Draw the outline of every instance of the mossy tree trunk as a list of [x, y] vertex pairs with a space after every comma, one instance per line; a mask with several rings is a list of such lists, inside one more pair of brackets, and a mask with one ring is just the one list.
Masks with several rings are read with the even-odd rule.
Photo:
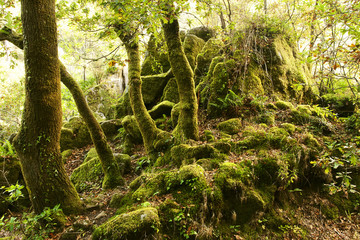
[[83, 93], [79, 85], [71, 76], [67, 71], [64, 65], [61, 62], [60, 67], [61, 79], [64, 84], [70, 91], [74, 99], [80, 114], [84, 120], [89, 130], [91, 137], [100, 160], [101, 164], [104, 174], [103, 188], [112, 188], [123, 184], [124, 180], [120, 174], [120, 170], [118, 165], [115, 160], [113, 153], [108, 143], [105, 135], [100, 125], [97, 121], [93, 113], [89, 107], [87, 103]]
[[150, 158], [154, 158], [155, 151], [153, 143], [160, 131], [156, 126], [154, 121], [148, 112], [144, 103], [141, 91], [141, 87], [142, 83], [141, 78], [141, 74], [140, 57], [138, 41], [136, 34], [130, 36], [125, 34], [123, 29], [118, 25], [117, 29], [120, 38], [125, 45], [129, 61], [129, 87], [130, 101], [133, 112], [143, 138], [144, 143], [147, 153]]
[[83, 206], [75, 189], [65, 172], [60, 152], [60, 134], [62, 119], [60, 75], [57, 48], [57, 33], [55, 13], [55, 0], [34, 0], [32, 1], [22, 0], [21, 5], [22, 18], [24, 37], [26, 78], [25, 82], [26, 96], [21, 129], [14, 142], [15, 147], [21, 162], [22, 171], [28, 188], [32, 204], [36, 213], [42, 212], [45, 207], [53, 207], [58, 204], [60, 204], [65, 213], [76, 213], [83, 210]]
[[[103, 171], [105, 175], [103, 183], [103, 188], [111, 188], [123, 184], [123, 180], [119, 172], [120, 172], [119, 167], [115, 161], [114, 156], [108, 143], [105, 135], [100, 125], [97, 121], [93, 113], [89, 107], [87, 103], [83, 93], [78, 83], [72, 77], [68, 72], [63, 64], [60, 61], [60, 72], [61, 80], [71, 93], [76, 104], [78, 110], [80, 114], [84, 120], [88, 128], [93, 142], [98, 155], [101, 162]], [[15, 33], [10, 29], [5, 27], [0, 30], [0, 41], [7, 40], [15, 45], [21, 49], [23, 49], [23, 37], [20, 35]]]
[[180, 39], [179, 24], [177, 19], [173, 19], [163, 24], [164, 33], [169, 55], [169, 60], [172, 71], [175, 76], [177, 83], [180, 101], [180, 113], [179, 115], [178, 124], [174, 130], [175, 136], [179, 136], [188, 139], [193, 139], [197, 140], [199, 138], [198, 123], [198, 104], [195, 89], [194, 76], [193, 72], [184, 52], [182, 44]]

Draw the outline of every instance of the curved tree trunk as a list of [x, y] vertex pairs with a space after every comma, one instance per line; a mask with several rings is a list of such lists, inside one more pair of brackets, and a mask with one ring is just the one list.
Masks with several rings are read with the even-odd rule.
[[14, 141], [16, 150], [20, 158], [22, 170], [30, 196], [31, 201], [35, 212], [39, 213], [43, 211], [44, 207], [53, 207], [59, 203], [66, 214], [79, 212], [84, 209], [74, 187], [65, 172], [60, 152], [60, 134], [62, 122], [60, 76], [57, 48], [57, 34], [55, 12], [55, 0], [36, 0], [32, 1], [22, 0], [21, 5], [22, 19], [24, 36], [26, 80], [25, 81], [26, 97], [21, 128]]
[[[100, 125], [97, 121], [93, 113], [89, 107], [87, 103], [83, 93], [79, 85], [72, 77], [67, 71], [64, 65], [60, 61], [60, 70], [61, 80], [71, 93], [76, 104], [80, 115], [81, 115], [85, 122], [88, 128], [93, 142], [98, 155], [101, 162], [103, 171], [105, 175], [103, 186], [105, 188], [111, 188], [123, 184], [123, 180], [120, 174], [119, 168], [114, 158], [113, 154], [109, 145], [108, 145], [106, 137]], [[21, 49], [23, 49], [23, 37], [15, 33], [10, 29], [4, 26], [0, 31], [0, 41], [6, 40], [12, 43]]]
[[[144, 143], [147, 153], [151, 159], [155, 158], [155, 151], [153, 143], [160, 131], [156, 126], [155, 122], [151, 117], [146, 108], [142, 97], [141, 88], [142, 83], [141, 78], [141, 73], [140, 58], [138, 41], [137, 37], [132, 37], [128, 38], [126, 34], [120, 34], [120, 38], [125, 45], [127, 53], [129, 60], [129, 87], [130, 101], [133, 112], [143, 138]], [[120, 28], [118, 32], [122, 31]]]
[[198, 123], [198, 107], [195, 89], [194, 76], [193, 72], [184, 52], [180, 38], [178, 19], [171, 19], [173, 20], [163, 24], [164, 33], [169, 55], [169, 60], [172, 71], [175, 76], [177, 83], [180, 101], [180, 112], [177, 126], [174, 131], [175, 135], [189, 139], [193, 139], [197, 140], [199, 138]]
[[114, 156], [110, 147], [108, 143], [105, 135], [100, 125], [97, 121], [93, 113], [89, 107], [87, 103], [83, 93], [79, 85], [71, 76], [67, 71], [64, 65], [60, 63], [61, 80], [71, 93], [76, 104], [79, 112], [86, 124], [89, 130], [91, 137], [100, 160], [103, 171], [105, 175], [103, 183], [103, 188], [112, 188], [125, 183], [120, 173], [119, 167], [115, 160]]

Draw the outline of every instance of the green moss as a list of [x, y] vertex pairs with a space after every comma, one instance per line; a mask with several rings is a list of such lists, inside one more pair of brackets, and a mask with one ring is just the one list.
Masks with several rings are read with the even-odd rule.
[[114, 119], [110, 120], [104, 121], [100, 123], [102, 129], [107, 138], [108, 139], [112, 139], [117, 135], [119, 130], [122, 126], [121, 121], [120, 119]]
[[256, 122], [259, 123], [263, 123], [269, 125], [274, 125], [275, 123], [275, 116], [273, 112], [272, 111], [269, 111], [262, 113], [256, 118]]
[[115, 111], [116, 111], [115, 117], [116, 119], [120, 119], [128, 115], [133, 115], [130, 102], [129, 92], [125, 92], [120, 98], [118, 102], [115, 107]]
[[163, 101], [154, 106], [151, 110], [148, 111], [151, 117], [154, 119], [162, 118], [164, 116], [162, 115], [169, 116], [171, 115], [172, 108], [174, 107], [175, 103], [167, 101]]
[[97, 152], [95, 148], [91, 148], [85, 156], [84, 163], [87, 162], [92, 159], [98, 157], [98, 156]]
[[99, 186], [101, 185], [101, 178], [103, 175], [100, 161], [98, 158], [94, 158], [82, 164], [77, 168], [72, 173], [70, 178], [73, 183], [74, 184], [77, 191], [83, 191], [88, 188], [93, 186], [93, 184]]
[[220, 123], [217, 125], [217, 129], [231, 135], [235, 134], [239, 132], [242, 125], [241, 120], [238, 118], [233, 118]]
[[207, 40], [208, 42], [213, 36], [214, 38], [216, 33], [214, 29], [211, 29], [207, 27], [203, 26], [199, 27], [193, 28], [188, 31], [188, 34], [192, 34], [202, 39], [206, 42]]
[[70, 129], [66, 128], [62, 128], [61, 130], [60, 145], [61, 151], [63, 151], [74, 148], [73, 142], [75, 137], [73, 131]]
[[178, 89], [177, 85], [176, 80], [175, 78], [171, 78], [168, 82], [164, 89], [163, 94], [161, 100], [162, 101], [169, 101], [174, 103], [178, 103], [179, 101], [179, 96]]
[[289, 134], [285, 129], [276, 127], [273, 127], [269, 129], [268, 134], [270, 135], [268, 135], [270, 143], [270, 145], [274, 148], [279, 148], [279, 149], [286, 145], [287, 141], [287, 136], [288, 138]]
[[220, 152], [220, 153], [229, 154], [231, 150], [231, 144], [226, 142], [216, 142], [209, 144]]
[[171, 148], [171, 156], [173, 160], [174, 163], [178, 166], [179, 166], [185, 161], [189, 159], [195, 159], [208, 158], [215, 157], [219, 155], [219, 151], [215, 149], [215, 148], [208, 144], [206, 144], [195, 146], [190, 146], [186, 144], [181, 144]]
[[66, 150], [61, 153], [63, 163], [64, 161], [64, 164], [67, 160], [69, 156], [70, 157], [73, 151], [72, 149], [67, 149], [69, 150]]
[[312, 134], [308, 133], [304, 136], [303, 141], [306, 146], [307, 146], [311, 148], [319, 149], [321, 146], [317, 140]]
[[329, 93], [331, 94], [326, 94], [321, 96], [325, 106], [328, 106], [336, 112], [340, 117], [344, 117], [349, 116], [354, 113], [356, 104], [355, 104], [353, 100], [353, 96], [351, 93], [345, 94], [341, 94], [337, 93], [335, 94]]
[[180, 112], [181, 107], [180, 103], [177, 103], [177, 105], [176, 103], [172, 109], [171, 114], [171, 121], [174, 128], [177, 126], [178, 122], [178, 120]]
[[245, 166], [245, 164], [239, 165], [238, 165], [234, 163], [227, 162], [225, 162], [221, 164], [214, 177], [214, 181], [217, 186], [224, 192], [241, 192], [247, 183], [248, 185], [251, 178], [251, 172], [249, 167]]
[[321, 208], [320, 208], [323, 215], [325, 215], [326, 218], [333, 220], [335, 220], [339, 218], [339, 209], [333, 204], [329, 202], [325, 202], [325, 204], [321, 204]]
[[205, 129], [204, 134], [201, 138], [202, 141], [210, 142], [214, 142], [215, 140], [215, 138], [213, 134], [210, 130], [206, 130]]
[[254, 65], [250, 65], [248, 70], [247, 75], [241, 84], [241, 86], [243, 90], [246, 94], [252, 94], [256, 96], [257, 95], [262, 95], [264, 94], [264, 90], [261, 79], [262, 75], [261, 71], [258, 67]]
[[296, 129], [295, 125], [294, 125], [290, 123], [283, 123], [279, 126], [282, 128], [286, 130], [289, 134], [293, 134], [294, 133]]
[[184, 47], [184, 51], [187, 58], [192, 69], [195, 69], [196, 63], [196, 58], [204, 46], [205, 45], [205, 41], [202, 39], [196, 36], [191, 34], [187, 34], [185, 37], [183, 47]]
[[252, 127], [246, 127], [244, 131], [243, 132], [243, 140], [241, 140], [235, 143], [235, 151], [241, 151], [242, 149], [263, 148], [267, 148], [269, 147], [269, 143], [267, 133], [265, 130], [261, 129], [256, 129]]
[[135, 118], [134, 116], [129, 116], [124, 117], [122, 121], [122, 124], [126, 132], [128, 137], [130, 138], [133, 143], [142, 143], [142, 136], [139, 128]]
[[144, 102], [147, 107], [152, 106], [161, 98], [164, 89], [170, 78], [170, 75], [166, 73], [161, 74], [149, 76], [145, 76], [141, 77], [142, 81], [142, 88], [141, 88], [143, 99]]
[[278, 101], [274, 103], [277, 108], [281, 110], [290, 110], [294, 109], [294, 107], [292, 103], [284, 101]]
[[151, 236], [152, 234], [156, 234], [160, 226], [160, 222], [158, 212], [155, 208], [150, 207], [146, 208], [143, 208], [127, 213], [116, 216], [103, 224], [95, 229], [91, 239], [144, 239], [148, 236]]

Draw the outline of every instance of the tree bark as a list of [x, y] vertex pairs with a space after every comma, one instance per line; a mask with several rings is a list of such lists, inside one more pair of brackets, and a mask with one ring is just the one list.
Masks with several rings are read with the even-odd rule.
[[147, 110], [142, 97], [141, 88], [142, 83], [141, 78], [141, 73], [140, 58], [138, 41], [137, 36], [128, 37], [128, 35], [120, 33], [122, 32], [121, 25], [118, 29], [120, 39], [122, 40], [125, 46], [129, 60], [129, 87], [130, 101], [133, 112], [143, 138], [145, 148], [148, 155], [151, 159], [155, 158], [155, 151], [153, 143], [156, 138], [160, 132]]
[[173, 19], [168, 22], [163, 24], [164, 33], [169, 55], [169, 60], [172, 71], [175, 76], [177, 83], [180, 101], [180, 112], [178, 122], [178, 124], [174, 130], [175, 136], [179, 136], [182, 138], [198, 140], [199, 136], [198, 125], [198, 107], [195, 89], [194, 76], [193, 72], [184, 52], [180, 38], [178, 19]]
[[66, 214], [77, 213], [83, 210], [82, 204], [74, 187], [65, 172], [60, 152], [60, 134], [62, 123], [61, 96], [60, 75], [57, 48], [57, 33], [55, 13], [55, 0], [34, 0], [32, 1], [22, 0], [21, 6], [24, 39], [26, 79], [25, 81], [26, 97], [21, 128], [19, 133], [15, 139], [14, 144], [21, 162], [22, 170], [27, 187], [29, 191], [31, 201], [35, 212], [39, 213], [43, 211], [44, 207], [53, 207], [59, 203]]
[[[101, 162], [103, 171], [105, 175], [103, 183], [103, 188], [111, 188], [120, 185], [122, 185], [124, 181], [119, 173], [119, 168], [114, 158], [113, 154], [109, 145], [108, 145], [106, 137], [100, 125], [97, 121], [93, 113], [89, 107], [87, 103], [83, 93], [78, 83], [72, 77], [67, 71], [64, 65], [60, 61], [60, 70], [61, 80], [71, 93], [75, 102], [80, 115], [81, 115], [85, 122], [88, 128], [93, 142], [98, 155]], [[23, 37], [14, 32], [10, 28], [5, 27], [0, 30], [0, 41], [6, 40], [12, 43], [21, 49], [23, 49]]]

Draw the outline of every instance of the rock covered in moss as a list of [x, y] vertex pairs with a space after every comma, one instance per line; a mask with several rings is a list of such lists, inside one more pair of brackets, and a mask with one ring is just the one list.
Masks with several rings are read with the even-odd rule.
[[171, 78], [168, 82], [164, 89], [163, 94], [161, 100], [162, 101], [169, 101], [174, 103], [178, 103], [179, 101], [179, 95], [178, 90], [177, 83], [175, 78]]
[[69, 155], [70, 157], [73, 151], [72, 149], [67, 149], [69, 150], [66, 150], [61, 153], [63, 163], [64, 162], [65, 163], [69, 157]]
[[161, 97], [164, 89], [166, 85], [171, 77], [171, 75], [167, 73], [162, 73], [162, 74], [147, 76], [143, 76], [142, 79], [142, 92], [143, 100], [146, 106], [149, 107], [153, 106]]
[[125, 92], [120, 98], [118, 102], [115, 107], [115, 117], [116, 119], [120, 119], [128, 115], [133, 115], [130, 102], [129, 92]]
[[128, 115], [122, 119], [122, 124], [127, 134], [132, 141], [132, 142], [137, 143], [142, 143], [142, 136], [139, 128], [135, 118], [134, 116], [130, 116]]
[[72, 117], [68, 122], [63, 125], [63, 128], [61, 134], [60, 143], [62, 151], [69, 149], [78, 148], [80, 148], [92, 143], [91, 137], [87, 127], [84, 121], [79, 117]]
[[164, 117], [162, 115], [169, 116], [171, 115], [171, 111], [175, 104], [175, 103], [167, 101], [163, 101], [154, 106], [151, 110], [148, 111], [152, 119], [156, 119]]
[[278, 100], [280, 101], [277, 101], [274, 103], [277, 108], [281, 110], [289, 110], [294, 109], [294, 107], [292, 103], [284, 101]]
[[147, 239], [148, 237], [156, 234], [160, 226], [160, 222], [157, 209], [150, 207], [146, 207], [148, 208], [143, 208], [127, 213], [116, 216], [103, 224], [97, 228], [95, 230], [92, 236], [93, 240], [102, 239]]
[[289, 134], [293, 134], [294, 133], [296, 129], [295, 125], [294, 125], [290, 123], [283, 123], [279, 126], [282, 128], [286, 130]]
[[[151, 35], [147, 46], [147, 53], [144, 61], [141, 67], [141, 72], [142, 76], [154, 75], [166, 72], [170, 69], [170, 64], [168, 60], [168, 55], [162, 39], [156, 39], [154, 35]], [[162, 38], [162, 36], [159, 37]]]
[[122, 127], [121, 120], [119, 119], [114, 119], [110, 120], [104, 121], [100, 123], [102, 129], [107, 138], [112, 138], [118, 134], [118, 130]]
[[269, 111], [262, 113], [256, 118], [256, 122], [259, 123], [263, 123], [269, 125], [274, 125], [275, 123], [275, 116], [273, 112], [272, 111]]
[[204, 26], [199, 27], [193, 28], [188, 31], [188, 34], [191, 34], [196, 36], [202, 39], [206, 42], [211, 38], [215, 37], [215, 30]]
[[215, 138], [213, 134], [210, 130], [205, 130], [203, 136], [201, 136], [201, 140], [209, 142], [214, 142], [215, 140]]
[[[90, 187], [94, 184], [100, 186], [101, 184], [101, 180], [103, 177], [103, 172], [100, 160], [97, 156], [93, 157], [94, 156], [89, 155], [85, 161], [78, 167], [74, 170], [70, 177], [71, 180], [75, 186], [77, 191], [81, 191], [85, 190]], [[117, 174], [121, 175], [125, 172], [130, 172], [130, 165], [131, 157], [125, 154], [115, 154], [115, 160], [119, 166], [120, 172]]]
[[242, 125], [241, 120], [238, 118], [234, 118], [221, 122], [217, 125], [217, 129], [218, 129], [221, 131], [231, 135], [235, 134], [239, 132]]
[[208, 74], [210, 65], [213, 59], [214, 58], [219, 55], [221, 50], [223, 46], [223, 44], [220, 40], [214, 39], [209, 39], [205, 44], [201, 52], [198, 54], [197, 59], [197, 64], [195, 70], [194, 69], [196, 83], [199, 83], [200, 78]]
[[185, 37], [184, 43], [183, 45], [185, 54], [192, 69], [195, 69], [196, 64], [196, 60], [197, 56], [201, 51], [204, 45], [205, 45], [205, 41], [202, 39], [196, 36], [191, 34], [187, 34]]
[[185, 144], [181, 144], [171, 148], [171, 157], [176, 165], [179, 166], [183, 163], [183, 161], [194, 158], [195, 159], [208, 158], [215, 157], [218, 155], [219, 151], [215, 149], [215, 148], [208, 144], [205, 144], [196, 146], [192, 146]]

